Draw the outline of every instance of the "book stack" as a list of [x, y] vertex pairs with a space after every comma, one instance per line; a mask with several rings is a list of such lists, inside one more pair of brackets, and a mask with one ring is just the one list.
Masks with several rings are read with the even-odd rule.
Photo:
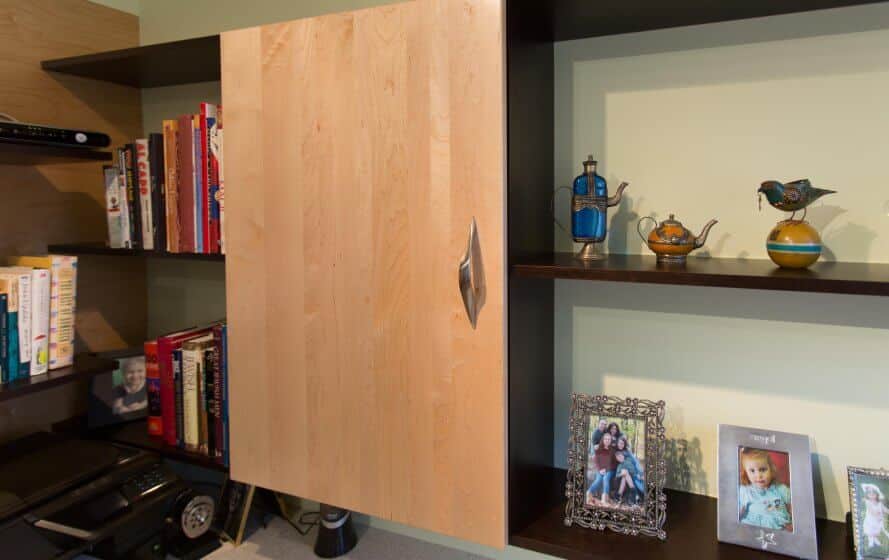
[[149, 407], [148, 430], [150, 435], [162, 437], [167, 444], [207, 456], [228, 466], [228, 455], [227, 338], [226, 323], [218, 323], [206, 327], [194, 328], [165, 335], [144, 344]]
[[35, 257], [14, 257], [7, 259], [8, 266], [0, 267], [0, 382], [5, 383], [32, 376], [44, 374], [51, 370], [73, 365], [74, 348], [77, 265], [77, 257], [50, 255]]
[[222, 130], [222, 114], [220, 105], [201, 103], [199, 113], [163, 121], [163, 133], [155, 133], [116, 149], [116, 165], [105, 166], [104, 174], [109, 243], [110, 248], [126, 248], [185, 253], [224, 254], [225, 248], [222, 224], [224, 218]]

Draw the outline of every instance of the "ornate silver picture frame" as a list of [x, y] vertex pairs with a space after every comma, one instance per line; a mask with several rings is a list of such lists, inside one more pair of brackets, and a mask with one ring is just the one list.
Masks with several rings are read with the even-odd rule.
[[666, 498], [663, 491], [666, 478], [664, 416], [666, 403], [639, 399], [589, 395], [573, 393], [569, 425], [568, 464], [566, 496], [565, 524], [600, 530], [611, 530], [622, 534], [653, 536], [665, 541]]
[[718, 522], [717, 535], [719, 541], [791, 556], [806, 560], [818, 560], [811, 454], [809, 436], [740, 426], [718, 425]]
[[857, 467], [848, 467], [849, 487], [856, 558], [860, 560], [878, 559], [882, 560], [889, 557], [889, 499], [889, 471], [882, 469], [873, 469]]

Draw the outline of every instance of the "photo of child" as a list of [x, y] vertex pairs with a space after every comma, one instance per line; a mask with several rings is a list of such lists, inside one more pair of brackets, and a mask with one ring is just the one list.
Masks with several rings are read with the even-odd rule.
[[889, 519], [889, 505], [885, 499], [889, 491], [889, 480], [870, 475], [858, 474], [854, 482], [857, 487], [858, 504], [856, 509], [859, 532], [857, 547], [860, 557], [865, 558], [877, 558], [882, 559], [889, 558], [889, 528], [886, 523]]
[[739, 452], [739, 467], [738, 518], [741, 523], [767, 529], [793, 532], [789, 462], [788, 453], [758, 449], [749, 447], [740, 447]]
[[611, 418], [591, 416], [589, 420], [588, 443], [588, 455], [586, 467], [587, 490], [584, 503], [588, 507], [603, 507], [622, 510], [641, 509], [645, 502], [645, 479], [644, 475], [645, 445], [645, 425], [643, 419], [629, 418]]
[[112, 376], [112, 412], [116, 415], [121, 415], [142, 410], [147, 408], [145, 361], [144, 356], [119, 359], [120, 367]]

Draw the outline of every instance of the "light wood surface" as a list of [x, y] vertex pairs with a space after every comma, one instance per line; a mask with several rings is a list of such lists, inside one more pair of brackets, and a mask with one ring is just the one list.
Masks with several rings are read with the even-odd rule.
[[[230, 328], [232, 477], [238, 480], [494, 546], [505, 545], [504, 261], [504, 85], [501, 0], [419, 1], [224, 33], [222, 43], [226, 146], [227, 299]], [[459, 293], [457, 267], [465, 248], [473, 215], [478, 223], [488, 295], [475, 331], [471, 328]]]
[[[22, 121], [65, 127], [79, 127], [109, 133], [117, 146], [141, 134], [141, 103], [139, 90], [67, 76], [57, 76], [40, 70], [41, 60], [139, 45], [138, 17], [84, 0], [0, 0], [0, 110]], [[102, 240], [107, 236], [102, 163], [89, 162], [59, 165], [29, 166], [0, 166], [0, 256], [45, 253], [47, 244]], [[146, 313], [144, 263], [138, 259], [124, 260], [101, 257], [83, 258], [79, 268], [77, 330], [79, 349], [104, 350], [141, 344], [145, 335]], [[73, 393], [85, 390], [80, 385], [56, 389], [24, 402], [11, 401], [0, 407], [0, 440], [28, 432], [83, 410], [85, 399]], [[34, 399], [44, 404], [34, 410]]]

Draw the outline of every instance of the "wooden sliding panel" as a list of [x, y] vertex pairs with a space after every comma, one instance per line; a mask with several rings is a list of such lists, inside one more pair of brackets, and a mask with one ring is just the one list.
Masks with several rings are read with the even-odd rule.
[[[501, 1], [424, 0], [225, 33], [221, 39], [226, 140], [227, 301], [230, 330], [231, 473], [234, 479], [495, 546], [505, 543], [504, 262], [504, 90]], [[458, 264], [465, 250], [473, 217], [477, 221], [486, 286], [486, 299], [475, 330], [469, 323], [458, 286]]]

